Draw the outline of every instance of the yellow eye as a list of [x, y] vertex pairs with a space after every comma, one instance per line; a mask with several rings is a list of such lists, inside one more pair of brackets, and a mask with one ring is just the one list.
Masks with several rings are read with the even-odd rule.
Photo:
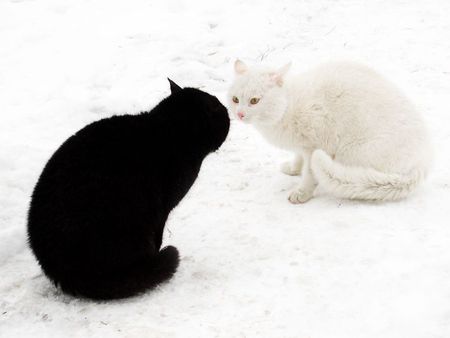
[[232, 101], [235, 103], [239, 103], [239, 99], [235, 96], [233, 96]]
[[253, 105], [258, 103], [260, 100], [260, 98], [253, 97], [255, 98], [251, 98], [250, 103], [251, 104]]

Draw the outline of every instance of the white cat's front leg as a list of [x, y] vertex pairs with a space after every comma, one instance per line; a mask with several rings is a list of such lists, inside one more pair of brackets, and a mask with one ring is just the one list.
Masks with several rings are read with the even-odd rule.
[[314, 191], [317, 184], [311, 170], [310, 165], [311, 153], [307, 153], [309, 154], [304, 154], [303, 159], [303, 163], [301, 181], [298, 187], [293, 191], [291, 193], [289, 197], [289, 201], [294, 204], [304, 203], [311, 199], [313, 196]]
[[297, 176], [301, 174], [303, 165], [303, 155], [299, 154], [296, 154], [294, 160], [291, 162], [284, 162], [281, 166], [281, 170], [284, 174], [292, 176]]

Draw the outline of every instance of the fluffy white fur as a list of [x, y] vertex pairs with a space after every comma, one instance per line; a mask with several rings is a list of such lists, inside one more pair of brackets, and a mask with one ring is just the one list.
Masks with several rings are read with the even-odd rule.
[[250, 68], [238, 59], [235, 63], [235, 79], [229, 91], [229, 106], [239, 119], [253, 125], [273, 144], [293, 152], [295, 156], [293, 163], [284, 163], [281, 170], [288, 175], [301, 175], [299, 186], [290, 194], [289, 199], [292, 203], [303, 203], [311, 198], [317, 183], [328, 193], [341, 198], [372, 200], [396, 200], [407, 196], [426, 176], [431, 158], [431, 151], [424, 123], [412, 103], [391, 83], [368, 67], [350, 62], [337, 62], [324, 64], [312, 70], [296, 76], [287, 76], [290, 64], [276, 70], [261, 68]]

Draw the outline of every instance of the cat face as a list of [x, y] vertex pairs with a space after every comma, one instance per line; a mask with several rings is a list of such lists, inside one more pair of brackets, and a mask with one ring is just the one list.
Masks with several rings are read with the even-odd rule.
[[224, 141], [228, 133], [230, 124], [228, 112], [225, 106], [214, 96], [195, 88], [182, 88], [168, 78], [170, 84], [171, 94], [167, 99], [171, 106], [172, 113], [176, 118], [177, 122], [183, 130], [184, 133], [188, 134], [189, 139], [194, 140], [198, 143], [200, 148], [204, 148], [208, 152], [217, 150]]
[[235, 79], [228, 93], [228, 103], [230, 111], [241, 121], [258, 125], [270, 125], [279, 121], [287, 109], [287, 101], [284, 86], [284, 77], [290, 67], [290, 63], [277, 70], [257, 69], [249, 69], [246, 64], [239, 60], [234, 63]]

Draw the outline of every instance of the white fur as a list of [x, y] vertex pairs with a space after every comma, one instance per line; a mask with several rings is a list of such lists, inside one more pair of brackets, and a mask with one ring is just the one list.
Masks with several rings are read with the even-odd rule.
[[[229, 91], [229, 107], [234, 113], [241, 112], [242, 120], [253, 125], [273, 144], [294, 152], [295, 158], [292, 164], [283, 164], [282, 171], [290, 175], [298, 175], [301, 170], [300, 185], [290, 194], [289, 199], [292, 203], [303, 203], [311, 198], [318, 182], [327, 193], [342, 198], [372, 200], [396, 200], [407, 196], [426, 176], [431, 160], [431, 151], [425, 126], [414, 106], [394, 85], [366, 66], [349, 62], [335, 62], [322, 65], [308, 72], [291, 77], [286, 76], [290, 64], [276, 70], [249, 67], [239, 60], [235, 64], [236, 78]], [[251, 98], [259, 98], [258, 104], [250, 104]], [[232, 102], [234, 95], [240, 103]]]

